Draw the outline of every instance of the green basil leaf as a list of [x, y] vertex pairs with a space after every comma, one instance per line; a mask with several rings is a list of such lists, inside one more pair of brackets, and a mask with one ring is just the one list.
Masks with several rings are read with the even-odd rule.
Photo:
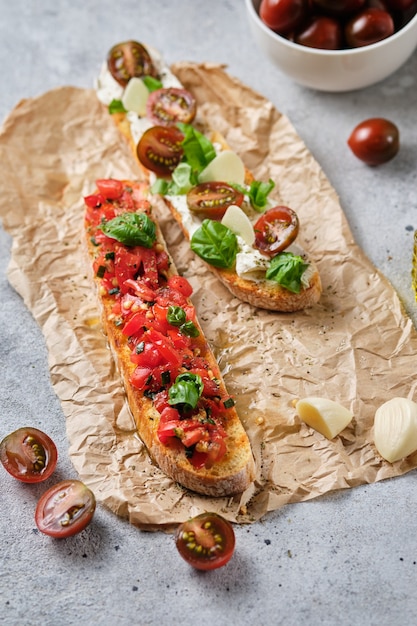
[[168, 403], [171, 405], [179, 405], [180, 410], [182, 408], [186, 410], [193, 409], [197, 406], [198, 401], [203, 391], [204, 386], [201, 378], [199, 375], [190, 373], [179, 374], [174, 383], [170, 388], [168, 394]]
[[183, 308], [178, 306], [170, 305], [168, 309], [167, 316], [167, 320], [170, 324], [178, 327], [185, 323], [186, 319], [186, 313]]
[[151, 248], [156, 238], [156, 228], [154, 222], [144, 213], [138, 213], [126, 212], [102, 224], [101, 229], [106, 235], [128, 246], [134, 246], [139, 245], [147, 248]]
[[201, 172], [216, 155], [214, 147], [210, 140], [192, 126], [188, 124], [179, 123], [178, 126], [184, 136], [182, 143], [182, 145], [184, 152], [183, 160], [188, 163], [193, 171], [197, 173]]
[[110, 114], [121, 113], [125, 113], [127, 112], [121, 100], [115, 99], [113, 99], [108, 106], [108, 109]]
[[151, 193], [153, 194], [168, 195], [169, 183], [166, 179], [157, 178], [150, 188]]
[[196, 230], [192, 236], [190, 245], [193, 251], [204, 260], [213, 266], [226, 269], [230, 268], [234, 265], [238, 248], [237, 236], [228, 228], [219, 222], [213, 220], [205, 219], [200, 227]]
[[197, 337], [201, 334], [200, 333], [198, 329], [194, 323], [190, 320], [182, 324], [181, 323], [180, 329], [181, 333], [189, 337], [193, 337], [193, 338]]
[[161, 81], [151, 76], [145, 76], [141, 78], [143, 82], [147, 88], [149, 92], [152, 92], [157, 90], [163, 87], [163, 85]]
[[256, 211], [261, 212], [266, 208], [268, 196], [269, 194], [275, 186], [275, 183], [270, 179], [267, 183], [260, 181], [252, 181], [250, 186], [249, 195], [250, 201], [252, 206]]
[[275, 281], [293, 293], [299, 293], [301, 289], [301, 278], [308, 265], [299, 255], [294, 255], [293, 253], [284, 251], [272, 258], [270, 265], [266, 273], [266, 278]]

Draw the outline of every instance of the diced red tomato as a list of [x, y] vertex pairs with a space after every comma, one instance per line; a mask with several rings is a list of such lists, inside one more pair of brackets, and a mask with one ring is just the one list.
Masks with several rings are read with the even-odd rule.
[[193, 291], [192, 287], [186, 278], [178, 275], [174, 275], [168, 279], [168, 286], [177, 291], [178, 291], [183, 295], [188, 298], [192, 295]]
[[142, 392], [146, 388], [152, 378], [152, 372], [151, 368], [143, 367], [136, 367], [134, 371], [130, 377], [130, 381], [133, 386]]
[[151, 344], [143, 342], [143, 348], [140, 352], [136, 352], [135, 350], [131, 353], [130, 360], [139, 366], [146, 367], [153, 369], [161, 365], [165, 364], [163, 358], [160, 354], [158, 350]]
[[110, 179], [100, 179], [96, 181], [97, 189], [104, 197], [110, 200], [116, 200], [122, 195], [124, 188], [123, 182], [118, 180]]
[[178, 368], [182, 362], [182, 358], [178, 351], [174, 347], [170, 342], [169, 339], [159, 332], [154, 329], [150, 329], [147, 333], [147, 337], [153, 344], [158, 350], [168, 364]]
[[140, 280], [127, 279], [124, 284], [124, 289], [131, 289], [134, 293], [136, 295], [146, 302], [153, 302], [156, 296], [154, 291]]

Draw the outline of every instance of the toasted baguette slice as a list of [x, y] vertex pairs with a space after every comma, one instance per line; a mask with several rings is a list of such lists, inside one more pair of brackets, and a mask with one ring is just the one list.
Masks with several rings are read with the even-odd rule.
[[[274, 311], [291, 312], [299, 311], [312, 306], [320, 299], [322, 288], [319, 272], [316, 264], [303, 249], [301, 255], [304, 261], [309, 264], [299, 293], [295, 293], [287, 289], [274, 280], [267, 280], [258, 274], [255, 281], [254, 275], [245, 274], [239, 276], [235, 270], [223, 270], [206, 263], [208, 267], [236, 297], [257, 307]], [[149, 176], [149, 172], [143, 167], [138, 158], [136, 147], [142, 131], [151, 126], [152, 122], [146, 118], [141, 118], [140, 123], [136, 124], [138, 118], [134, 114], [115, 113], [112, 118], [129, 144], [135, 157], [143, 171]], [[113, 79], [105, 64], [96, 85], [98, 97], [105, 104], [110, 104], [111, 98], [117, 99], [122, 97], [123, 88]], [[174, 86], [183, 87], [177, 78], [166, 65], [161, 55], [149, 46], [145, 46], [151, 57], [158, 75], [162, 77], [163, 85], [169, 87]], [[223, 150], [230, 149], [221, 135], [215, 130], [209, 128], [200, 114], [198, 114], [197, 128], [206, 134], [212, 141], [221, 146]], [[165, 203], [180, 226], [186, 238], [190, 241], [190, 234], [185, 226], [183, 217], [175, 208], [168, 198], [163, 198]], [[246, 183], [250, 184], [253, 179], [252, 173], [246, 170]]]
[[[167, 475], [187, 489], [209, 496], [228, 496], [244, 491], [254, 479], [255, 467], [249, 440], [234, 407], [224, 408], [223, 399], [230, 400], [216, 360], [205, 338], [191, 301], [186, 295], [179, 293], [170, 294], [168, 281], [178, 275], [166, 249], [166, 245], [156, 221], [151, 215], [151, 207], [146, 199], [147, 189], [145, 185], [127, 181], [122, 182], [124, 196], [104, 204], [102, 199], [107, 181], [97, 181], [101, 196], [94, 194], [86, 199], [85, 236], [102, 312], [102, 323], [123, 382], [130, 408], [136, 423], [138, 433], [153, 460]], [[178, 436], [170, 436], [162, 443], [158, 432], [161, 424], [161, 399], [173, 381], [161, 384], [162, 388], [152, 387], [142, 388], [132, 382], [137, 365], [132, 360], [132, 353], [137, 354], [135, 346], [148, 336], [143, 325], [137, 333], [146, 333], [135, 340], [135, 335], [128, 336], [124, 331], [132, 316], [145, 314], [144, 323], [152, 327], [158, 304], [159, 316], [164, 305], [166, 309], [171, 298], [174, 305], [179, 299], [199, 333], [198, 337], [175, 346], [167, 339], [168, 349], [177, 352], [182, 349], [180, 372], [189, 371], [183, 366], [186, 362], [193, 365], [193, 356], [197, 355], [198, 365], [209, 383], [217, 385], [215, 393], [202, 394], [202, 404], [197, 416], [203, 424], [211, 415], [225, 432], [225, 454], [218, 460], [196, 468], [189, 459], [192, 448], [186, 449]], [[107, 209], [114, 210], [118, 214], [129, 212], [144, 212], [156, 225], [156, 239], [151, 248], [151, 254], [155, 251], [155, 258], [169, 259], [158, 272], [158, 279], [153, 275], [153, 284], [146, 274], [134, 280], [140, 283], [138, 290], [120, 281], [120, 276], [111, 272], [125, 250], [129, 252], [133, 248], [116, 242], [115, 252], [109, 252], [109, 241], [102, 243], [101, 216], [110, 219]], [[123, 318], [123, 291], [133, 303]], [[191, 419], [183, 416], [179, 425], [185, 430]], [[167, 324], [166, 336], [175, 331], [174, 327]], [[209, 408], [215, 405], [219, 413], [209, 413]], [[180, 333], [176, 340], [181, 342], [182, 337]], [[146, 293], [147, 287], [151, 288], [151, 294]], [[93, 207], [97, 196], [97, 208]], [[113, 181], [117, 186], [121, 181]], [[148, 381], [155, 373], [156, 367]]]

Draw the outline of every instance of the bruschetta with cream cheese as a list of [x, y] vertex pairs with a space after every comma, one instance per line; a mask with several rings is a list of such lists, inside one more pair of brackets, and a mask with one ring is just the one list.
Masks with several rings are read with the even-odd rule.
[[205, 338], [190, 297], [193, 289], [185, 278], [178, 275], [152, 211], [151, 196], [145, 183], [106, 179], [96, 181], [97, 189], [85, 199], [85, 238], [102, 313], [102, 323], [124, 384], [130, 408], [136, 423], [138, 433], [151, 457], [164, 473], [187, 489], [210, 496], [227, 496], [243, 492], [255, 478], [254, 462], [249, 440], [237, 414], [234, 401], [227, 391], [215, 358]]
[[300, 226], [297, 214], [289, 206], [274, 206], [269, 196], [274, 186], [274, 181], [257, 181], [245, 167], [240, 156], [230, 149], [220, 134], [208, 128], [198, 114], [196, 102], [192, 94], [183, 88], [156, 51], [137, 42], [128, 41], [115, 45], [110, 51], [96, 84], [97, 96], [109, 109], [117, 125], [129, 142], [133, 152], [143, 170], [148, 174], [151, 192], [161, 196], [181, 228], [192, 249], [235, 296], [257, 307], [282, 312], [294, 312], [312, 306], [319, 300], [322, 289], [320, 277], [316, 264], [296, 242]]

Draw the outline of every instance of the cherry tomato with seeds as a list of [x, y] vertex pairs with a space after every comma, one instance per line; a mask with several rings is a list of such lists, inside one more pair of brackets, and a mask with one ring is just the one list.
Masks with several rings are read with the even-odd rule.
[[295, 42], [301, 45], [323, 49], [335, 50], [342, 48], [343, 38], [343, 32], [339, 22], [333, 18], [325, 16], [317, 16], [307, 23], [305, 27], [295, 36]]
[[0, 443], [0, 461], [8, 473], [21, 482], [34, 483], [42, 482], [51, 476], [56, 467], [58, 455], [56, 446], [50, 437], [43, 432], [35, 428], [29, 427], [23, 427], [7, 435]]
[[183, 151], [182, 142], [184, 138], [183, 134], [176, 127], [166, 127], [160, 125], [152, 127], [145, 131], [140, 140], [137, 147], [137, 152], [138, 158], [142, 165], [159, 176], [165, 178], [169, 177], [180, 161], [183, 155]]
[[270, 28], [278, 33], [285, 35], [290, 33], [300, 25], [307, 13], [307, 4], [306, 0], [262, 0], [259, 11], [260, 19]]
[[197, 108], [195, 99], [188, 90], [181, 88], [170, 87], [168, 88], [162, 88], [154, 91], [149, 95], [146, 106], [147, 116], [155, 125], [172, 126], [180, 122], [182, 123], [189, 124], [194, 120]]
[[52, 537], [59, 538], [64, 538], [75, 535], [85, 529], [91, 521], [95, 511], [96, 503], [95, 497], [93, 493], [85, 484], [78, 480], [64, 480], [51, 487], [41, 497], [37, 505], [35, 513], [35, 521], [38, 528], [41, 532]]
[[350, 148], [357, 158], [363, 161], [368, 165], [375, 166], [383, 164], [395, 157], [399, 150], [400, 144], [400, 139], [398, 127], [389, 120], [382, 118], [372, 118], [364, 121], [357, 125], [352, 132], [347, 142]]
[[347, 24], [345, 28], [345, 38], [348, 45], [354, 48], [370, 45], [391, 36], [395, 30], [393, 18], [388, 12], [375, 8], [369, 8], [354, 16]]
[[127, 41], [114, 45], [108, 53], [107, 61], [108, 69], [113, 77], [122, 87], [126, 87], [129, 81], [133, 77], [151, 76], [157, 78], [157, 72], [152, 61], [151, 57], [145, 47], [141, 44], [135, 41]]
[[229, 562], [234, 552], [235, 546], [235, 536], [233, 528], [230, 522], [215, 513], [203, 513], [181, 524], [178, 528], [175, 535], [175, 542], [179, 553], [186, 562], [195, 568], [201, 570], [211, 570], [216, 569], [225, 565]]
[[299, 222], [297, 214], [291, 209], [285, 206], [277, 206], [266, 211], [258, 219], [254, 226], [255, 236], [254, 247], [264, 254], [273, 257], [286, 248], [296, 239], [299, 229]]
[[241, 206], [245, 195], [226, 183], [217, 181], [211, 181], [197, 185], [190, 190], [187, 195], [187, 203], [190, 210], [201, 218], [207, 218], [215, 220], [220, 220], [224, 215], [227, 209], [231, 205]]

